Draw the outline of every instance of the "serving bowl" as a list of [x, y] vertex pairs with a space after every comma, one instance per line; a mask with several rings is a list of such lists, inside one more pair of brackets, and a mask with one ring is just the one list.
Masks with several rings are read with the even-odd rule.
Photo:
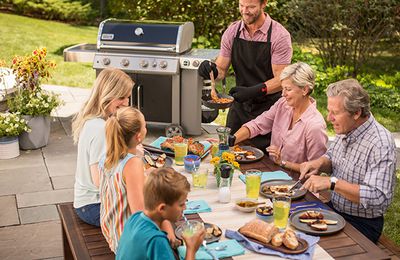
[[243, 198], [236, 200], [235, 205], [236, 208], [240, 211], [248, 213], [252, 212], [257, 208], [258, 204], [258, 203], [257, 199]]
[[272, 222], [273, 220], [273, 207], [269, 206], [261, 206], [256, 209], [256, 214], [258, 218], [267, 222]]

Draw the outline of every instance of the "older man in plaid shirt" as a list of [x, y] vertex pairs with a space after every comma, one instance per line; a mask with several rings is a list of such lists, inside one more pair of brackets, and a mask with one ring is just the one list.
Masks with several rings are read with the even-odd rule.
[[[328, 189], [332, 191], [331, 200], [328, 204], [351, 224], [372, 241], [376, 243], [380, 237], [383, 227], [383, 216], [390, 204], [394, 195], [396, 158], [395, 143], [391, 133], [376, 121], [370, 112], [370, 103], [368, 95], [356, 79], [347, 79], [329, 85], [327, 90], [328, 102], [328, 114], [327, 118], [332, 124], [337, 135], [325, 155], [315, 160], [301, 164], [300, 169], [300, 179], [308, 178], [302, 186], [312, 192]], [[332, 173], [330, 177], [316, 175], [320, 172]]]

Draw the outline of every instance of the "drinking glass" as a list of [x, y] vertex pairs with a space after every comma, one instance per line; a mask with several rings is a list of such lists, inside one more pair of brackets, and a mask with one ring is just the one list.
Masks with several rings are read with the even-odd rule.
[[188, 146], [187, 142], [183, 141], [185, 142], [178, 143], [174, 143], [175, 157], [175, 164], [180, 166], [184, 165], [184, 158], [187, 154], [188, 150]]
[[285, 229], [287, 225], [288, 221], [289, 214], [291, 202], [291, 200], [290, 196], [274, 195], [273, 200], [273, 214], [274, 222], [275, 226], [281, 229]]
[[213, 159], [215, 156], [218, 156], [219, 148], [219, 144], [217, 143], [213, 143], [211, 149], [211, 154]]
[[249, 198], [258, 199], [261, 181], [261, 171], [253, 169], [249, 170], [248, 169], [245, 173], [246, 185], [246, 197]]
[[193, 171], [192, 174], [192, 181], [193, 187], [200, 188], [205, 188], [207, 185], [208, 173], [208, 169], [201, 169], [201, 168], [197, 171]]
[[184, 235], [188, 237], [190, 237], [192, 236], [203, 229], [204, 229], [204, 225], [202, 222], [195, 220], [190, 220], [188, 221], [183, 223], [182, 226], [182, 235]]

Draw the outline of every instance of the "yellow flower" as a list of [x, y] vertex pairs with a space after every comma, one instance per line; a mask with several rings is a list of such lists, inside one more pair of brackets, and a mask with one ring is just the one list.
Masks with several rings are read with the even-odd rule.
[[220, 163], [220, 158], [219, 157], [215, 157], [211, 159], [210, 163], [214, 165], [216, 165]]
[[235, 161], [232, 163], [234, 167], [235, 168], [239, 169], [240, 168], [240, 164], [237, 162]]

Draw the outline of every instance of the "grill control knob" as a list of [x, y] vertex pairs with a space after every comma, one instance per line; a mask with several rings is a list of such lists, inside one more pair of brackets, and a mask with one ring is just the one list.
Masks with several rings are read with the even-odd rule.
[[201, 63], [197, 60], [194, 60], [192, 63], [192, 64], [194, 67], [198, 67], [200, 64]]
[[143, 68], [147, 68], [149, 64], [148, 65], [148, 61], [144, 60], [142, 60], [139, 65]]
[[155, 68], [157, 67], [157, 62], [155, 59], [152, 63], [152, 67]]
[[103, 58], [103, 61], [102, 61], [104, 65], [109, 65], [111, 62], [109, 58]]
[[160, 64], [160, 68], [165, 69], [168, 65], [167, 61], [161, 61]]
[[127, 59], [122, 59], [121, 64], [122, 66], [127, 67], [129, 64], [129, 60]]

